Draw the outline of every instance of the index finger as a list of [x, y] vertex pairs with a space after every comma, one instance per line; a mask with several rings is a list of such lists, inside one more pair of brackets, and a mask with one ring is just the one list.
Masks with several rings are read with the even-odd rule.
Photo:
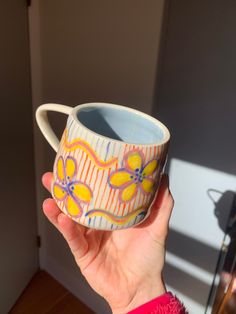
[[52, 172], [49, 172], [45, 173], [42, 177], [42, 182], [44, 187], [51, 193], [51, 185], [53, 177], [53, 176]]

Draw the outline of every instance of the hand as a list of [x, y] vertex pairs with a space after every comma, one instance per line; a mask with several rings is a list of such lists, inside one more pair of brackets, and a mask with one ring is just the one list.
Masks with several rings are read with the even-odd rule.
[[[162, 272], [164, 264], [165, 250], [165, 242], [168, 231], [168, 226], [173, 206], [173, 199], [170, 193], [168, 185], [168, 177], [163, 175], [158, 195], [154, 203], [150, 216], [141, 224], [136, 227], [128, 229], [116, 231], [105, 231], [90, 229], [78, 224], [61, 212], [53, 199], [46, 199], [43, 204], [43, 209], [45, 214], [52, 224], [61, 232], [68, 244], [81, 271], [93, 289], [104, 298], [109, 304], [114, 314], [123, 314], [160, 295], [165, 293], [165, 288], [162, 278]], [[44, 186], [50, 191], [52, 177], [52, 173], [46, 173], [42, 179]]]

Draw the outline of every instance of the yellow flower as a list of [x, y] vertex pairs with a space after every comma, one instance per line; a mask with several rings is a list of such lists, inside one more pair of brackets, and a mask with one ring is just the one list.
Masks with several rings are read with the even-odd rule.
[[123, 161], [124, 167], [112, 172], [108, 180], [111, 187], [116, 189], [120, 189], [119, 198], [121, 202], [128, 202], [133, 200], [139, 189], [143, 194], [148, 194], [152, 192], [154, 184], [154, 179], [151, 177], [157, 168], [157, 160], [153, 159], [144, 165], [144, 157], [142, 151], [135, 150], [126, 154]]
[[69, 214], [74, 217], [80, 217], [83, 211], [80, 203], [89, 203], [92, 198], [92, 192], [89, 186], [84, 183], [75, 180], [76, 175], [77, 171], [77, 166], [76, 161], [72, 156], [68, 156], [64, 162], [62, 155], [57, 159], [56, 170], [56, 182], [53, 183], [52, 191], [53, 195], [57, 201], [63, 201], [66, 209]]

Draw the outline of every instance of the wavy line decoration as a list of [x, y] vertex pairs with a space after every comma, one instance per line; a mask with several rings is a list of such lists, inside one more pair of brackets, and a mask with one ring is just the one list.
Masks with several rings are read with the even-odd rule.
[[140, 215], [143, 215], [143, 217], [146, 213], [145, 209], [144, 211], [145, 206], [141, 206], [143, 207], [138, 208], [132, 212], [124, 216], [120, 216], [112, 214], [104, 210], [100, 209], [93, 209], [87, 212], [85, 215], [86, 216], [90, 218], [96, 217], [100, 217], [99, 216], [107, 220], [113, 224], [118, 225], [124, 225], [126, 224]]
[[76, 149], [80, 149], [85, 152], [92, 161], [100, 168], [104, 169], [106, 168], [110, 168], [114, 165], [118, 163], [118, 159], [117, 157], [113, 157], [110, 159], [106, 161], [103, 160], [98, 157], [96, 153], [92, 148], [89, 143], [80, 138], [77, 138], [71, 142], [68, 141], [68, 132], [66, 129], [63, 135], [63, 145], [64, 149], [70, 152], [76, 150]]

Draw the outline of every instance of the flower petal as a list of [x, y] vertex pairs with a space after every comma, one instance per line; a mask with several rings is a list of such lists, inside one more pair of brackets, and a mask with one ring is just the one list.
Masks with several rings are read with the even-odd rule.
[[59, 201], [60, 201], [64, 200], [67, 194], [66, 190], [60, 185], [56, 183], [53, 184], [52, 192], [54, 197]]
[[151, 193], [153, 190], [154, 183], [155, 183], [153, 179], [149, 178], [144, 178], [141, 184], [142, 191], [146, 193]]
[[118, 170], [113, 172], [110, 176], [108, 180], [108, 181], [113, 188], [117, 188], [121, 187], [121, 188], [129, 183], [129, 182], [134, 180], [132, 176], [135, 174], [129, 172], [124, 169], [120, 169]]
[[145, 165], [145, 166], [142, 172], [143, 175], [146, 176], [153, 174], [157, 167], [158, 162], [156, 161], [158, 160], [154, 159], [150, 161]]
[[64, 162], [62, 156], [60, 156], [57, 161], [56, 169], [57, 173], [57, 177], [62, 183], [65, 179], [65, 175]]
[[130, 151], [124, 158], [125, 168], [127, 168], [129, 170], [135, 171], [137, 169], [141, 169], [144, 157], [142, 152], [140, 151]]
[[137, 192], [137, 185], [136, 183], [132, 183], [129, 185], [121, 191], [120, 190], [119, 198], [120, 196], [120, 201], [123, 202], [128, 202], [132, 200], [136, 194]]
[[66, 177], [68, 182], [68, 180], [71, 181], [73, 179], [76, 174], [77, 170], [76, 160], [73, 157], [69, 156], [66, 159], [65, 163]]
[[76, 182], [71, 183], [69, 187], [71, 195], [79, 202], [83, 202], [88, 203], [90, 202], [92, 198], [92, 194], [93, 194], [90, 188], [85, 184], [79, 181], [74, 181]]
[[67, 199], [66, 200], [65, 204], [67, 211], [71, 216], [75, 216], [80, 217], [82, 214], [82, 209], [79, 204], [71, 195], [68, 195]]

